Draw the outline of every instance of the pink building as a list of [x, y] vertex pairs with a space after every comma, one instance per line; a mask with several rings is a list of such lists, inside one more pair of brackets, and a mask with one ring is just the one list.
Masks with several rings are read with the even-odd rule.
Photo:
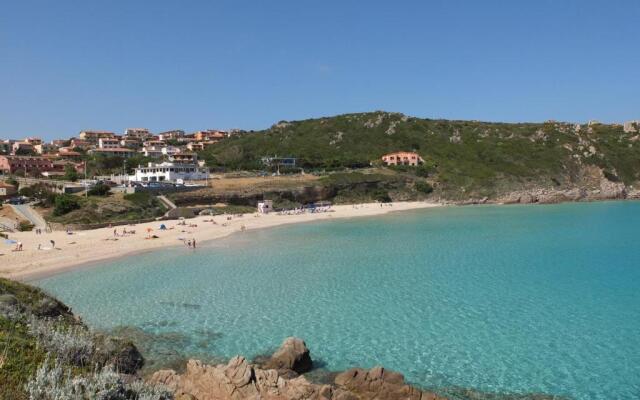
[[418, 154], [414, 152], [397, 152], [393, 153], [387, 154], [382, 157], [382, 161], [388, 166], [395, 165], [403, 165], [416, 166], [424, 163], [424, 159]]
[[27, 156], [18, 156], [8, 155], [6, 156], [0, 156], [0, 171], [5, 174], [13, 174], [17, 172], [28, 174], [33, 174], [40, 173], [44, 171], [49, 171], [53, 169], [53, 161], [45, 157]]

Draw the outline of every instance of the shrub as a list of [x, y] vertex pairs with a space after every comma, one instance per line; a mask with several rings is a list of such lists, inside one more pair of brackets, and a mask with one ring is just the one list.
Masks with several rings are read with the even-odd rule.
[[91, 196], [106, 196], [110, 193], [110, 189], [111, 190], [109, 186], [102, 183], [99, 183], [94, 186], [89, 190], [88, 191], [88, 195]]
[[416, 182], [415, 185], [416, 190], [420, 192], [425, 194], [429, 194], [433, 192], [433, 188], [429, 183], [423, 182]]
[[52, 319], [41, 319], [31, 316], [28, 322], [28, 328], [29, 334], [36, 338], [38, 345], [44, 348], [47, 352], [56, 354], [58, 359], [65, 363], [81, 366], [87, 365], [92, 358], [94, 351], [94, 344], [91, 335], [84, 327], [76, 325], [65, 326]]
[[388, 192], [383, 189], [376, 189], [372, 194], [374, 199], [379, 202], [386, 203], [391, 202], [392, 200], [389, 195]]
[[74, 182], [77, 181], [78, 177], [78, 173], [73, 165], [67, 165], [66, 164], [65, 169], [64, 179], [70, 181]]
[[29, 222], [30, 221], [24, 220], [19, 221], [19, 222], [17, 227], [18, 231], [24, 232], [25, 231], [30, 231], [33, 229], [34, 225]]
[[125, 194], [123, 197], [124, 199], [133, 203], [140, 206], [145, 206], [150, 205], [156, 200], [155, 197], [148, 192], [137, 192], [129, 194]]
[[146, 384], [140, 380], [135, 380], [131, 382], [125, 382], [120, 375], [110, 367], [105, 367], [93, 373], [79, 376], [72, 376], [70, 370], [66, 370], [58, 360], [52, 362], [48, 357], [27, 384], [26, 389], [31, 400], [59, 400], [63, 399], [76, 400], [90, 399], [95, 400], [173, 400], [173, 395], [164, 387]]
[[70, 195], [65, 194], [61, 195], [58, 195], [55, 197], [53, 214], [56, 216], [60, 216], [68, 213], [72, 211], [80, 208], [79, 201], [77, 197]]

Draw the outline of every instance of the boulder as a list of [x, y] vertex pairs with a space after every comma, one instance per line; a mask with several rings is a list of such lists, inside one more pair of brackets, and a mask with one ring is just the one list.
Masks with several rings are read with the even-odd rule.
[[144, 358], [135, 345], [131, 342], [123, 338], [103, 335], [96, 335], [95, 339], [96, 347], [96, 351], [94, 357], [94, 361], [102, 365], [113, 365], [116, 371], [126, 374], [133, 374], [143, 367], [144, 363]]
[[300, 374], [310, 371], [313, 367], [313, 363], [308, 349], [304, 341], [300, 338], [290, 337], [285, 340], [281, 346], [263, 366], [267, 369], [274, 369], [282, 371], [290, 370]]
[[360, 400], [386, 399], [393, 400], [409, 399], [416, 400], [433, 400], [444, 399], [431, 392], [424, 392], [412, 386], [406, 384], [403, 375], [397, 372], [388, 370], [380, 366], [367, 370], [358, 368], [350, 369], [336, 376], [335, 381], [335, 385], [344, 392], [357, 396]]
[[69, 315], [71, 314], [71, 309], [61, 302], [53, 298], [48, 296], [44, 296], [34, 304], [32, 311], [36, 316], [41, 317], [55, 318], [57, 317]]
[[175, 392], [177, 398], [191, 396], [198, 400], [236, 400], [247, 399], [284, 400], [321, 399], [320, 393], [323, 386], [311, 384], [303, 377], [288, 380], [281, 377], [277, 370], [267, 370], [256, 368], [248, 363], [244, 357], [235, 356], [228, 363], [215, 366], [207, 365], [195, 360], [191, 360], [187, 363], [186, 372], [180, 375], [171, 370], [162, 370], [154, 373], [150, 379], [152, 383], [164, 385]]

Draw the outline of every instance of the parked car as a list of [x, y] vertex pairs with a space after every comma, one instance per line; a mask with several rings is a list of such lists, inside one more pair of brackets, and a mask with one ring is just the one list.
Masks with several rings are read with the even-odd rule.
[[13, 197], [9, 199], [8, 198], [7, 203], [14, 205], [18, 205], [25, 204], [26, 201], [24, 197]]

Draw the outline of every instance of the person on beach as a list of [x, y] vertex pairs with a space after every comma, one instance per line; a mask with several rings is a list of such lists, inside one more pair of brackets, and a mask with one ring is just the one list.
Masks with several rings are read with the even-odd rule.
[[192, 246], [194, 250], [196, 247], [196, 242], [195, 237], [192, 241]]
[[55, 242], [54, 240], [50, 240], [50, 242], [52, 246], [53, 249], [55, 249]]

